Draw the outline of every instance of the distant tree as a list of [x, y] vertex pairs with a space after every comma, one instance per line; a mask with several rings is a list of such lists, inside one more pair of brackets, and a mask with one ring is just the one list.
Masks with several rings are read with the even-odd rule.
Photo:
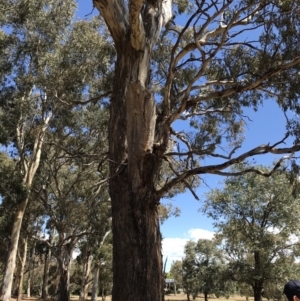
[[189, 295], [191, 294], [194, 300], [200, 292], [204, 294], [205, 301], [209, 300], [207, 295], [211, 294], [227, 296], [230, 292], [230, 286], [228, 285], [228, 279], [225, 278], [227, 268], [224, 261], [224, 257], [222, 251], [218, 246], [218, 242], [215, 240], [200, 239], [197, 243], [192, 241], [188, 242], [185, 247], [185, 256], [182, 263], [183, 273], [183, 283], [187, 294], [188, 300], [190, 300]]
[[175, 294], [178, 287], [183, 287], [183, 272], [182, 261], [176, 260], [177, 261], [173, 261], [170, 270], [171, 278], [173, 278], [175, 282]]
[[[300, 217], [300, 209], [298, 205], [300, 185], [298, 179], [293, 177], [284, 169], [280, 169], [270, 177], [266, 178], [256, 174], [244, 174], [238, 177], [230, 177], [225, 180], [223, 189], [216, 189], [209, 193], [207, 197], [204, 211], [215, 220], [215, 226], [223, 242], [224, 248], [227, 254], [233, 279], [252, 287], [255, 301], [261, 301], [264, 287], [269, 284], [281, 282], [282, 286], [293, 274], [293, 263], [296, 255], [293, 251], [299, 242], [292, 239], [299, 236], [300, 230], [297, 221]], [[237, 173], [251, 167], [243, 163], [231, 171]], [[261, 166], [254, 168], [259, 168], [265, 172], [270, 170]]]

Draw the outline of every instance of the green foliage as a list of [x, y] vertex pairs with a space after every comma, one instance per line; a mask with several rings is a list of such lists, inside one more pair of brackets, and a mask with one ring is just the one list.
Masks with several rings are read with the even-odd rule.
[[185, 257], [182, 262], [183, 276], [183, 285], [187, 294], [191, 294], [195, 298], [200, 292], [206, 295], [210, 294], [214, 294], [217, 296], [228, 296], [232, 291], [231, 283], [227, 277], [227, 268], [225, 264], [223, 253], [218, 246], [218, 242], [214, 240], [199, 239], [197, 243], [192, 241], [188, 242], [185, 247]]
[[[225, 180], [223, 189], [216, 189], [207, 195], [204, 211], [215, 220], [215, 227], [217, 228], [219, 237], [223, 242], [229, 264], [230, 277], [234, 280], [253, 287], [255, 294], [255, 286], [260, 291], [264, 285], [279, 283], [283, 284], [293, 273], [293, 264], [296, 256], [295, 249], [297, 242], [293, 241], [293, 235], [298, 235], [300, 229], [295, 221], [300, 218], [300, 213], [298, 204], [299, 186], [298, 179], [293, 179], [284, 168], [268, 177], [264, 177], [250, 173], [237, 177], [230, 177]], [[246, 164], [242, 164], [231, 171], [236, 172], [250, 167]]]
[[0, 151], [0, 176], [1, 180], [0, 185], [0, 196], [2, 199], [2, 206], [7, 206], [11, 208], [17, 204], [25, 198], [28, 194], [28, 190], [24, 185], [22, 176], [16, 168], [14, 160], [10, 158], [4, 153]]
[[182, 261], [180, 261], [176, 260], [178, 261], [173, 261], [170, 270], [170, 278], [173, 278], [176, 282], [177, 289], [178, 287], [183, 287], [183, 272]]

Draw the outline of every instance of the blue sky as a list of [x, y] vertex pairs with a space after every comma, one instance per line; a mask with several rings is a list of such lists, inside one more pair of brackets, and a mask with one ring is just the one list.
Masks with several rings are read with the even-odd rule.
[[[164, 258], [168, 257], [167, 270], [168, 271], [173, 260], [180, 260], [184, 255], [183, 251], [186, 241], [190, 239], [195, 240], [202, 238], [212, 238], [214, 229], [212, 220], [208, 218], [199, 211], [202, 205], [205, 194], [212, 188], [221, 188], [224, 178], [216, 175], [204, 175], [206, 185], [201, 185], [196, 191], [201, 201], [196, 201], [189, 191], [183, 194], [177, 196], [172, 200], [172, 204], [181, 208], [181, 214], [178, 218], [173, 217], [169, 218], [161, 227], [162, 234], [164, 238], [163, 245], [163, 252]], [[245, 114], [252, 120], [247, 122], [245, 136], [244, 144], [240, 151], [247, 151], [262, 144], [272, 144], [282, 139], [285, 134], [285, 118], [275, 101], [266, 100], [256, 113], [252, 109], [245, 110]], [[258, 164], [271, 165], [276, 158], [274, 155], [262, 155], [255, 158], [255, 162]]]
[[[196, 201], [189, 191], [183, 194], [178, 195], [170, 202], [181, 209], [181, 214], [178, 218], [173, 217], [169, 218], [161, 227], [163, 238], [163, 251], [164, 259], [168, 258], [166, 271], [168, 271], [173, 260], [178, 260], [182, 258], [184, 246], [188, 239], [196, 240], [200, 238], [212, 238], [214, 229], [212, 220], [208, 218], [199, 211], [206, 193], [212, 188], [222, 187], [221, 182], [225, 179], [221, 177], [213, 175], [205, 175], [204, 178], [207, 185], [202, 184], [196, 191], [201, 201]], [[251, 109], [245, 110], [244, 114], [252, 120], [247, 122], [246, 130], [245, 134], [246, 138], [240, 152], [249, 150], [262, 144], [272, 144], [282, 139], [285, 133], [285, 118], [275, 101], [266, 100], [256, 113]], [[88, 1], [84, 0], [78, 0], [78, 17], [84, 17], [92, 12], [92, 0]], [[255, 158], [257, 164], [271, 165], [277, 156], [267, 155], [263, 155]], [[94, 10], [92, 15], [97, 15], [98, 11]], [[90, 15], [86, 17], [90, 19]]]

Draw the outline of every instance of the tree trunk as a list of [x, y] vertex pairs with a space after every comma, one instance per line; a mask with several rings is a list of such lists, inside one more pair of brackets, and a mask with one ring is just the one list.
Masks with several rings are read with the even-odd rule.
[[66, 269], [62, 269], [60, 276], [59, 289], [59, 301], [68, 301], [70, 300], [69, 283], [69, 271]]
[[[133, 206], [133, 204], [139, 202], [143, 205], [141, 201], [137, 201], [128, 199], [125, 208], [121, 209], [119, 205], [114, 208], [119, 214], [115, 216], [115, 220], [113, 223], [113, 238], [114, 242], [113, 257], [113, 265], [114, 269], [113, 280], [113, 300], [130, 300], [137, 301], [141, 300], [150, 301], [162, 301], [161, 280], [162, 269], [161, 262], [161, 237], [157, 215], [152, 210], [149, 212], [142, 206]], [[118, 249], [122, 249], [122, 252], [118, 252]], [[123, 199], [126, 192], [124, 190]], [[119, 228], [122, 224], [122, 230]]]
[[11, 295], [12, 284], [13, 280], [13, 276], [16, 264], [16, 258], [19, 240], [20, 233], [22, 224], [22, 220], [28, 203], [28, 198], [25, 199], [25, 200], [20, 203], [16, 212], [12, 232], [10, 244], [10, 248], [7, 263], [5, 274], [3, 279], [2, 294], [2, 301], [10, 301]]
[[25, 267], [27, 254], [28, 238], [27, 236], [24, 240], [23, 238], [23, 253], [21, 258], [20, 267], [20, 274], [17, 298], [17, 301], [21, 301], [23, 296], [23, 282]]
[[58, 264], [60, 273], [59, 288], [59, 301], [70, 301], [70, 278], [70, 273], [69, 275], [71, 264], [71, 259], [72, 253], [74, 248], [72, 243], [67, 244], [61, 247], [60, 254], [58, 258]]
[[106, 293], [104, 288], [102, 286], [101, 300], [104, 301], [105, 301], [106, 297]]
[[262, 295], [263, 287], [260, 282], [258, 284], [257, 281], [254, 285], [254, 301], [262, 301]]
[[[109, 171], [110, 175], [109, 188], [111, 199], [112, 209], [113, 251], [113, 286], [112, 297], [113, 301], [127, 300], [162, 301], [162, 291], [163, 287], [161, 245], [161, 236], [158, 218], [158, 207], [160, 198], [155, 189], [156, 176], [161, 165], [163, 155], [168, 146], [170, 130], [168, 126], [163, 125], [157, 130], [158, 137], [154, 144], [156, 125], [156, 103], [149, 85], [151, 76], [150, 61], [153, 48], [158, 39], [161, 29], [172, 17], [172, 0], [157, 1], [130, 1], [128, 14], [123, 4], [119, 1], [108, 2], [103, 0], [94, 0], [94, 4], [101, 13], [113, 38], [117, 54], [117, 58], [114, 71], [115, 75], [110, 105], [109, 138]], [[165, 117], [169, 108], [164, 105]]]
[[43, 275], [42, 290], [41, 299], [46, 300], [48, 296], [48, 287], [49, 271], [51, 256], [51, 249], [49, 246], [47, 249], [47, 254], [46, 252], [45, 259]]
[[35, 241], [30, 251], [30, 256], [28, 268], [27, 287], [27, 297], [30, 298], [31, 296], [31, 285], [32, 275], [32, 271], [34, 267], [34, 262], [35, 246]]
[[259, 250], [254, 252], [255, 271], [255, 279], [253, 285], [254, 301], [262, 301], [262, 295], [263, 287], [264, 283], [261, 268], [261, 258]]
[[97, 301], [98, 293], [98, 288], [99, 276], [99, 272], [100, 268], [97, 264], [94, 268], [94, 274], [93, 285], [92, 292], [91, 301]]
[[42, 290], [41, 299], [46, 300], [48, 297], [48, 288], [49, 272], [51, 257], [51, 247], [54, 238], [55, 232], [55, 231], [53, 228], [50, 232], [49, 238], [49, 242], [50, 246], [47, 247], [47, 252], [45, 255], [45, 259], [43, 275]]
[[191, 293], [187, 292], [187, 300], [190, 301], [190, 294]]
[[155, 160], [155, 156], [152, 151], [156, 113], [155, 112], [155, 102], [152, 95], [147, 89], [147, 85], [149, 66], [149, 51], [138, 53], [131, 49], [124, 49], [124, 54], [117, 57], [116, 75], [111, 103], [110, 122], [109, 129], [111, 134], [109, 143], [110, 151], [110, 172], [112, 176], [109, 184], [112, 203], [113, 255], [113, 288], [112, 297], [113, 301], [126, 300], [162, 301], [162, 271], [161, 238], [158, 216], [158, 208], [159, 199], [155, 193], [153, 176], [159, 165]]
[[20, 283], [21, 265], [21, 258], [20, 251], [19, 249], [17, 253], [16, 264], [12, 288], [12, 296], [17, 297], [18, 295], [19, 287]]
[[208, 301], [208, 293], [204, 293], [204, 301]]
[[[5, 274], [3, 279], [2, 292], [2, 301], [9, 301], [11, 297], [11, 291], [13, 279], [13, 275], [16, 263], [16, 258], [19, 240], [23, 217], [28, 204], [29, 196], [29, 194], [23, 201], [19, 203], [15, 216], [11, 237], [10, 248], [7, 261]], [[40, 163], [41, 151], [42, 146], [44, 137], [47, 127], [52, 115], [48, 113], [48, 115], [44, 120], [39, 132], [36, 136], [31, 156], [30, 162], [25, 162], [23, 157], [23, 162], [21, 162], [20, 166], [26, 166], [25, 170], [23, 170], [24, 174], [23, 183], [29, 193], [33, 180]], [[17, 143], [19, 151], [19, 156], [23, 151], [23, 141], [22, 135], [24, 134], [21, 129], [22, 126], [17, 128]]]
[[79, 300], [82, 301], [86, 300], [88, 296], [89, 282], [90, 271], [91, 271], [92, 256], [88, 255], [87, 254], [83, 267], [83, 273], [82, 278], [81, 289], [80, 293]]

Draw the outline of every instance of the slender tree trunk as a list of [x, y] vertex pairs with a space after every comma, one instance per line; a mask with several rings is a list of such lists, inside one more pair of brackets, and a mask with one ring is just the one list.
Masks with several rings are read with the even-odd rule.
[[262, 281], [255, 281], [253, 288], [254, 296], [254, 301], [262, 301], [262, 296], [263, 286]]
[[19, 288], [20, 282], [21, 264], [21, 258], [20, 251], [19, 249], [17, 253], [16, 264], [12, 288], [12, 296], [17, 297], [18, 295]]
[[208, 301], [208, 293], [204, 293], [204, 301]]
[[261, 258], [260, 253], [259, 251], [255, 251], [254, 253], [255, 269], [254, 267], [255, 271], [256, 280], [255, 280], [253, 285], [254, 301], [262, 301], [262, 294], [264, 282], [263, 280], [261, 268]]
[[23, 282], [25, 267], [27, 254], [28, 238], [27, 236], [23, 241], [22, 246], [23, 244], [23, 253], [21, 257], [20, 268], [20, 273], [19, 284], [18, 288], [17, 301], [21, 301], [23, 296]]
[[43, 275], [42, 290], [41, 299], [46, 300], [48, 296], [48, 287], [49, 271], [51, 256], [51, 248], [49, 247], [47, 248], [47, 252], [45, 255], [45, 259]]
[[86, 259], [83, 267], [83, 271], [81, 289], [79, 299], [81, 301], [83, 301], [87, 299], [88, 295], [88, 291], [90, 283], [89, 282], [90, 271], [91, 271], [92, 256], [88, 255], [87, 254]]
[[190, 294], [191, 293], [187, 292], [187, 300], [190, 301]]
[[45, 300], [48, 298], [48, 288], [49, 272], [51, 257], [51, 247], [49, 247], [52, 245], [55, 233], [55, 231], [53, 228], [50, 232], [49, 239], [49, 244], [51, 245], [47, 247], [47, 252], [45, 256], [44, 270], [43, 274], [42, 291], [41, 297], [44, 301]]
[[[13, 275], [16, 263], [16, 258], [19, 240], [23, 217], [28, 204], [29, 196], [28, 194], [27, 197], [21, 202], [19, 204], [16, 212], [11, 236], [10, 247], [2, 288], [2, 301], [10, 301], [11, 295], [11, 291], [13, 279]], [[44, 137], [47, 127], [52, 115], [48, 113], [48, 115], [44, 120], [39, 132], [36, 136], [32, 153], [30, 161], [28, 162], [23, 161], [21, 166], [26, 166], [25, 170], [22, 171], [24, 172], [23, 185], [27, 188], [27, 192], [31, 188], [32, 182], [40, 163], [41, 151], [42, 146]], [[19, 156], [23, 151], [23, 137], [22, 126], [17, 127], [17, 143], [19, 151]]]
[[105, 301], [106, 297], [106, 293], [104, 288], [102, 286], [101, 300], [104, 301]]
[[25, 200], [20, 203], [16, 212], [12, 232], [10, 244], [10, 248], [7, 263], [6, 269], [3, 281], [2, 292], [2, 301], [10, 301], [11, 295], [12, 286], [13, 278], [13, 274], [15, 269], [16, 263], [16, 259], [18, 246], [20, 233], [22, 224], [23, 217], [28, 203], [28, 198], [25, 199]]
[[100, 268], [97, 264], [94, 268], [94, 274], [93, 285], [92, 292], [91, 301], [97, 301], [98, 294], [98, 290], [99, 274]]
[[27, 286], [27, 297], [30, 298], [31, 296], [31, 287], [32, 275], [34, 264], [33, 266], [34, 261], [35, 247], [35, 241], [34, 243], [31, 249], [30, 248], [30, 253], [28, 269]]

